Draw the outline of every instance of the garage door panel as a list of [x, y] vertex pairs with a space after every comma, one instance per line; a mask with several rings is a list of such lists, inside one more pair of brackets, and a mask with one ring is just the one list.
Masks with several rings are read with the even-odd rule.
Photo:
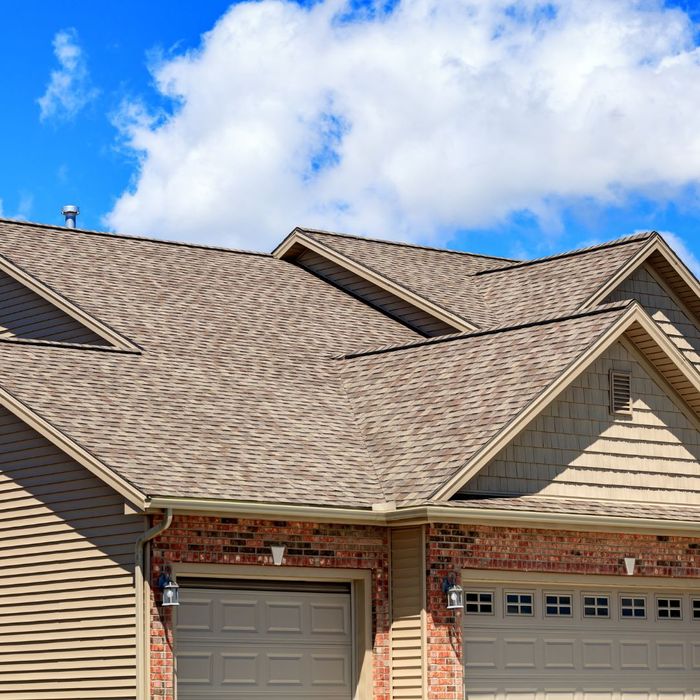
[[[576, 589], [557, 591], [556, 597], [547, 589], [495, 586], [466, 590], [463, 643], [466, 695], [471, 700], [506, 700], [529, 697], [539, 700], [624, 700], [635, 698], [651, 700], [697, 700], [698, 670], [700, 666], [700, 620], [693, 615], [697, 595], [685, 593], [662, 594], [651, 591], [624, 593], [610, 591], [590, 593]], [[674, 610], [672, 620], [668, 615], [669, 608]]]
[[182, 700], [200, 700], [258, 698], [265, 700], [273, 698], [321, 698], [349, 700], [352, 695], [352, 635], [349, 593], [216, 590], [190, 589], [183, 587], [176, 622], [176, 648], [178, 672], [178, 697]]

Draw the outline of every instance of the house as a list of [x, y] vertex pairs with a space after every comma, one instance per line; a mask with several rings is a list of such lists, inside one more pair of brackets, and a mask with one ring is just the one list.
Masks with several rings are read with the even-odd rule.
[[[636, 235], [563, 255], [523, 262], [296, 228], [268, 255], [4, 220], [0, 221], [0, 560], [0, 699], [34, 700], [137, 698], [141, 700], [287, 699], [582, 700], [700, 698], [700, 284], [658, 233]], [[176, 582], [181, 605], [161, 604]]]

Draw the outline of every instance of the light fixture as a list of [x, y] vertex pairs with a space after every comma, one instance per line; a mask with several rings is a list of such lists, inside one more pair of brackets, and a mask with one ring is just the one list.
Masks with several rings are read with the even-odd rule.
[[270, 547], [271, 551], [274, 565], [278, 566], [282, 565], [285, 551], [286, 547], [285, 545], [273, 545]]
[[170, 607], [179, 606], [179, 585], [173, 580], [168, 572], [164, 571], [160, 574], [158, 581], [158, 586], [162, 592], [162, 607]]
[[624, 557], [624, 563], [627, 575], [634, 575], [635, 571], [636, 563], [636, 559], [633, 557]]
[[443, 592], [446, 594], [446, 605], [447, 609], [463, 609], [464, 603], [464, 593], [462, 587], [456, 584], [456, 572], [449, 572], [443, 580], [442, 587]]

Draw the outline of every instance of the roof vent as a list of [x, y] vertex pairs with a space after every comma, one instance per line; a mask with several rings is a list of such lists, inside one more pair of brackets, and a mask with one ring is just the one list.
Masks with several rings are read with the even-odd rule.
[[631, 379], [631, 374], [627, 372], [610, 371], [610, 407], [611, 413], [615, 414], [632, 415]]
[[76, 218], [80, 212], [78, 206], [74, 205], [67, 205], [62, 208], [61, 212], [65, 219], [65, 226], [68, 228], [76, 228]]

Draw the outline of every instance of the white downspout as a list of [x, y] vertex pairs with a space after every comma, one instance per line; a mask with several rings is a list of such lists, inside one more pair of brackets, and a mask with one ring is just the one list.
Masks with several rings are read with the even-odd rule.
[[135, 596], [136, 630], [136, 700], [150, 700], [150, 685], [149, 670], [150, 666], [148, 638], [146, 624], [150, 617], [150, 610], [145, 609], [150, 601], [148, 590], [149, 583], [145, 575], [144, 549], [147, 542], [151, 540], [169, 528], [173, 519], [173, 508], [166, 508], [164, 518], [162, 522], [146, 531], [135, 543], [135, 567], [134, 574]]

